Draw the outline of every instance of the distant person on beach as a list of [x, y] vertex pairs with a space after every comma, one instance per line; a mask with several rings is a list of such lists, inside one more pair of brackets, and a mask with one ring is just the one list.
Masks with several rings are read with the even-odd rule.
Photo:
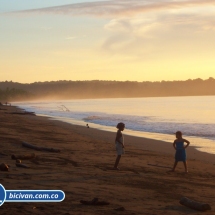
[[[182, 161], [184, 165], [186, 174], [188, 171], [186, 157], [186, 151], [185, 149], [189, 146], [190, 142], [187, 140], [182, 138], [182, 133], [181, 131], [177, 131], [176, 134], [176, 139], [173, 144], [173, 148], [174, 147], [176, 151], [175, 156], [175, 162], [172, 170], [170, 171], [174, 172], [177, 165], [178, 161]], [[186, 144], [186, 145], [184, 144], [185, 142]]]
[[118, 123], [116, 127], [118, 130], [116, 136], [115, 142], [116, 146], [117, 155], [114, 167], [114, 169], [119, 170], [118, 165], [121, 158], [121, 155], [125, 153], [124, 150], [125, 146], [124, 148], [124, 142], [122, 132], [124, 130], [125, 126], [125, 124], [121, 122], [119, 123]]
[[11, 106], [11, 103], [5, 102], [6, 107], [7, 105]]
[[85, 125], [87, 126], [85, 127], [90, 128], [88, 124]]

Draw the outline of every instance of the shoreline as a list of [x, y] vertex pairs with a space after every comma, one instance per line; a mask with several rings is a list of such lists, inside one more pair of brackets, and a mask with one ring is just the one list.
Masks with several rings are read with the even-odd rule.
[[[173, 155], [173, 159], [174, 158], [174, 154], [175, 152], [171, 142], [140, 136], [137, 136], [129, 134], [124, 134], [127, 131], [123, 132], [124, 137], [125, 137], [125, 144], [128, 144], [126, 143], [127, 141], [129, 146], [137, 147], [141, 150], [145, 150], [164, 153], [169, 155]], [[215, 155], [211, 153], [202, 151], [199, 151], [196, 146], [192, 146], [192, 141], [189, 146], [186, 150], [188, 155], [187, 154], [188, 159], [195, 159], [203, 161], [210, 162], [215, 164]], [[91, 132], [88, 132], [84, 134], [91, 138], [99, 134], [100, 132], [99, 138], [97, 139], [103, 138], [110, 143], [113, 143], [113, 147], [114, 145], [115, 134], [117, 130], [116, 128], [114, 133], [114, 131], [110, 131], [97, 128], [93, 128], [89, 127]], [[54, 117], [46, 115], [36, 114], [36, 116], [47, 118], [48, 120], [55, 121], [57, 122], [56, 127], [60, 122], [62, 127], [63, 125], [64, 127], [64, 123], [69, 126], [72, 125], [70, 126], [80, 127], [80, 129], [84, 129], [87, 127], [79, 124], [71, 123], [75, 121], [72, 120], [68, 122], [63, 120], [60, 120], [59, 117]], [[16, 106], [11, 106], [16, 108], [19, 110], [24, 110]], [[172, 142], [176, 139], [174, 135], [171, 136], [173, 137]], [[83, 122], [80, 124], [84, 124], [87, 122]], [[162, 142], [162, 146], [158, 146], [161, 144]], [[134, 133], [136, 132], [135, 130]]]
[[[175, 152], [174, 150], [171, 142], [155, 139], [150, 138], [141, 136], [137, 136], [129, 134], [125, 134], [126, 132], [126, 128], [124, 133], [123, 131], [123, 134], [125, 138], [125, 143], [126, 145], [128, 141], [128, 145], [131, 146], [136, 147], [142, 150], [147, 150], [157, 152], [161, 152], [170, 155], [172, 154], [174, 158], [174, 154]], [[213, 162], [215, 163], [214, 159], [215, 155], [211, 153], [198, 150], [196, 146], [192, 146], [192, 141], [190, 145], [186, 150], [188, 150], [188, 158], [200, 160], [202, 161]], [[105, 140], [114, 145], [115, 134], [117, 130], [115, 128], [115, 132], [97, 128], [91, 128], [90, 126], [89, 130], [94, 132], [89, 132], [88, 137], [92, 137], [99, 134], [100, 132], [99, 138], [102, 136]], [[43, 116], [39, 115], [40, 117], [44, 117], [47, 118], [52, 121], [57, 121], [59, 123], [66, 124], [70, 126], [80, 127], [80, 129], [84, 129], [87, 127], [86, 126], [78, 124], [72, 123], [73, 121], [68, 122], [63, 120], [61, 120], [55, 117], [47, 116]], [[175, 136], [173, 135], [172, 143], [174, 141]], [[158, 146], [162, 143], [162, 147]]]
[[[139, 137], [125, 134], [123, 133], [125, 144], [125, 149], [126, 151], [126, 146], [137, 148], [141, 150], [145, 150], [155, 152], [159, 152], [163, 154], [172, 155], [173, 160], [174, 158], [174, 154], [175, 152], [172, 143], [143, 137]], [[53, 119], [48, 117], [47, 118], [52, 121], [56, 121], [56, 125], [59, 125], [58, 124], [63, 127], [70, 127], [70, 125], [72, 129], [81, 130], [85, 130], [84, 135], [85, 137], [94, 138], [97, 136], [96, 140], [97, 139], [101, 139], [106, 141], [110, 144], [112, 144], [114, 148], [115, 146], [114, 140], [115, 138], [115, 132], [110, 131], [100, 130], [96, 128], [86, 128], [85, 126], [73, 124], [66, 122], [65, 122], [58, 120], [52, 120]], [[215, 155], [207, 152], [204, 152], [197, 150], [195, 146], [192, 146], [192, 142], [189, 147], [186, 149], [187, 153], [188, 160], [189, 162], [189, 158], [193, 160], [199, 160], [207, 162], [210, 162], [215, 164]], [[173, 139], [174, 141], [174, 137], [173, 135]]]
[[[47, 111], [45, 107], [44, 111], [36, 108], [35, 109], [33, 105], [31, 108], [28, 104], [23, 106], [20, 104], [22, 108], [26, 108], [26, 110], [32, 111], [36, 112], [38, 116], [44, 116], [49, 117], [55, 120], [58, 120], [70, 123], [72, 124], [81, 125], [85, 126], [88, 122], [89, 123], [91, 128], [95, 128], [101, 130], [111, 131], [115, 132], [115, 127], [112, 123], [108, 121], [104, 123], [86, 121], [83, 119], [86, 119], [84, 112], [78, 112], [78, 114], [74, 111], [68, 114], [63, 112], [61, 113], [55, 113], [55, 109], [53, 109], [53, 113], [51, 108], [49, 113]], [[130, 136], [135, 136], [140, 137], [172, 143], [175, 138], [174, 133], [179, 125], [180, 128], [180, 124], [178, 125], [177, 124], [173, 126], [168, 130], [172, 132], [172, 134], [159, 133], [155, 133], [153, 132], [153, 128], [154, 127], [150, 128], [151, 132], [147, 132], [141, 131], [140, 130], [144, 130], [146, 128], [141, 129], [141, 127], [139, 127], [139, 131], [138, 130], [132, 130], [126, 129], [124, 134], [128, 134]], [[204, 152], [215, 155], [215, 140], [206, 136], [199, 136], [197, 133], [196, 136], [190, 136], [186, 135], [186, 129], [184, 130], [181, 128], [182, 132], [184, 131], [184, 138], [189, 140], [194, 147], [199, 151]], [[58, 101], [60, 105], [64, 101]], [[90, 116], [92, 115], [93, 118], [93, 112], [91, 115], [89, 111]], [[75, 111], [77, 109], [76, 105], [75, 107]], [[58, 103], [54, 104], [58, 106]], [[50, 106], [53, 108], [52, 105]], [[86, 114], [88, 115], [87, 111]], [[134, 124], [133, 127], [135, 128]], [[172, 129], [175, 128], [174, 130]]]
[[[125, 135], [125, 146], [126, 153], [122, 158], [120, 162], [120, 171], [113, 170], [113, 166], [116, 158], [116, 154], [114, 141], [115, 137], [115, 133], [74, 125], [38, 116], [10, 114], [11, 112], [19, 109], [13, 107], [8, 107], [2, 106], [8, 110], [0, 110], [0, 129], [1, 139], [0, 143], [1, 149], [0, 160], [10, 166], [9, 172], [1, 172], [0, 183], [8, 190], [63, 190], [67, 196], [62, 203], [5, 203], [1, 207], [3, 214], [43, 214], [76, 215], [80, 214], [93, 215], [116, 215], [122, 213], [113, 209], [121, 207], [125, 208], [124, 215], [143, 215], [147, 214], [166, 215], [202, 214], [202, 212], [195, 211], [180, 205], [179, 202], [180, 198], [184, 196], [200, 202], [206, 202], [212, 206], [212, 210], [207, 212], [207, 215], [214, 214], [215, 210], [213, 206], [215, 199], [214, 195], [215, 187], [214, 181], [215, 173], [213, 155], [200, 152], [190, 146], [187, 150], [188, 156], [188, 163], [189, 173], [185, 175], [182, 163], [178, 164], [176, 172], [172, 173], [168, 172], [172, 167], [174, 160], [174, 151], [171, 144], [159, 141], [143, 138], [134, 137]], [[32, 160], [23, 160], [22, 163], [28, 165], [29, 169], [20, 168], [15, 166], [15, 161], [11, 159], [11, 154], [20, 155], [30, 154], [35, 152], [36, 158]], [[22, 141], [39, 146], [61, 149], [61, 153], [54, 153], [34, 150], [22, 147]], [[91, 200], [96, 197], [103, 201], [107, 201], [111, 204], [107, 206], [88, 206], [80, 204], [80, 200]]]

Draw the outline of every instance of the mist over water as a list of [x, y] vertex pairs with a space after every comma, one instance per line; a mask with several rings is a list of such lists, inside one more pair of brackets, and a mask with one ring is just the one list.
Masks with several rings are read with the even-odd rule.
[[51, 116], [60, 120], [75, 124], [85, 125], [87, 123], [92, 127], [107, 130], [116, 131], [115, 125], [122, 120], [126, 125], [125, 133], [137, 136], [144, 136], [150, 138], [164, 140], [170, 142], [174, 141], [174, 133], [178, 130], [182, 131], [184, 135], [184, 138], [191, 140], [192, 144], [196, 146], [199, 150], [211, 153], [215, 153], [215, 134], [214, 130], [215, 126], [215, 96], [206, 96], [204, 97], [171, 97], [143, 98], [109, 99], [96, 99], [49, 101], [18, 103], [14, 104], [28, 111], [33, 111], [41, 115]]

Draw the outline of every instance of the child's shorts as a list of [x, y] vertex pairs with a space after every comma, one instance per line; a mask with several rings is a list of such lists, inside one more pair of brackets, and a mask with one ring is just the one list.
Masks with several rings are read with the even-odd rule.
[[125, 152], [124, 148], [123, 148], [121, 143], [115, 142], [116, 146], [117, 155], [121, 155], [126, 153]]

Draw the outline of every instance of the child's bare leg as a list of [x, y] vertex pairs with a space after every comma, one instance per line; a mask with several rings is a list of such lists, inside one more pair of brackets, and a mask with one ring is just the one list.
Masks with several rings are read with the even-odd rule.
[[185, 168], [185, 172], [188, 172], [187, 163], [185, 160], [183, 163]]
[[177, 165], [178, 161], [175, 161], [172, 171], [173, 172], [174, 172]]
[[121, 156], [122, 155], [118, 155], [115, 162], [114, 168], [117, 169]]

